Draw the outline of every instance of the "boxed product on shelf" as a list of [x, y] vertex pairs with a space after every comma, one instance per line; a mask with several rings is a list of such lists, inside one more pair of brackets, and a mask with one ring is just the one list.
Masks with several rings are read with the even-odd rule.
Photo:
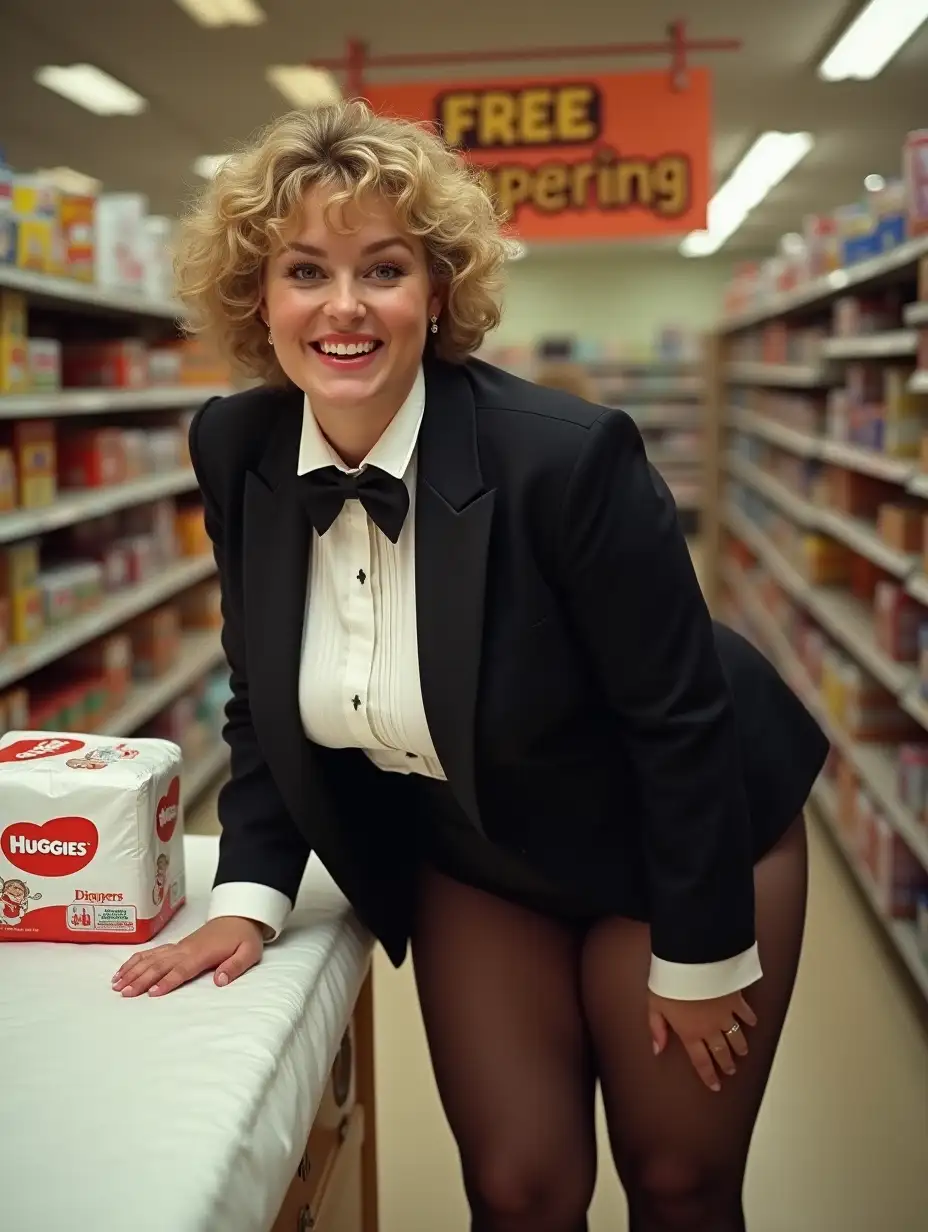
[[208, 554], [211, 550], [211, 542], [206, 530], [203, 508], [199, 504], [184, 505], [178, 509], [176, 523], [177, 537], [182, 557], [194, 557]]
[[21, 686], [0, 693], [0, 734], [7, 730], [20, 730], [29, 727], [29, 699], [28, 690]]
[[33, 641], [42, 634], [43, 626], [43, 609], [42, 596], [38, 582], [40, 563], [39, 544], [37, 540], [27, 540], [0, 549], [0, 594], [8, 600], [10, 615], [10, 639], [14, 645], [22, 645]]
[[59, 482], [63, 490], [85, 489], [109, 486], [123, 482], [126, 477], [126, 463], [123, 430], [110, 427], [75, 427], [65, 426], [59, 436]]
[[856, 202], [836, 208], [835, 212], [839, 241], [839, 257], [841, 266], [846, 267], [879, 254], [880, 246], [871, 210], [868, 202]]
[[106, 700], [104, 720], [125, 705], [132, 683], [133, 674], [132, 639], [127, 633], [120, 631], [105, 636], [76, 651], [68, 660], [68, 666], [79, 678], [88, 677], [102, 681], [105, 691]]
[[45, 625], [50, 628], [66, 623], [94, 607], [100, 600], [104, 592], [103, 571], [99, 564], [88, 561], [66, 563], [43, 569], [38, 576], [38, 584], [42, 597]]
[[881, 538], [891, 547], [903, 552], [917, 554], [922, 551], [928, 529], [928, 520], [923, 513], [923, 507], [916, 503], [884, 503], [879, 506], [877, 517], [877, 528]]
[[148, 383], [148, 358], [145, 343], [136, 337], [104, 342], [69, 343], [64, 346], [62, 357], [62, 378], [65, 388], [114, 388], [137, 389], [146, 388]]
[[807, 215], [803, 222], [802, 232], [806, 251], [806, 271], [809, 279], [819, 278], [840, 268], [840, 240], [836, 218], [831, 214]]
[[7, 447], [0, 447], [0, 514], [10, 512], [16, 509], [18, 497], [18, 487], [16, 465], [13, 450]]
[[59, 214], [63, 260], [62, 275], [84, 282], [93, 282], [95, 275], [95, 243], [97, 198], [92, 194], [68, 192], [61, 193]]
[[16, 228], [13, 212], [13, 173], [0, 152], [0, 265], [15, 265], [17, 249]]
[[180, 554], [177, 531], [177, 508], [173, 499], [164, 499], [126, 510], [123, 523], [126, 536], [131, 538], [140, 536], [151, 540], [153, 552], [158, 562], [167, 563], [175, 559]]
[[191, 587], [178, 598], [182, 624], [185, 629], [198, 630], [220, 629], [222, 627], [221, 590], [218, 582], [211, 579]]
[[928, 129], [913, 131], [907, 134], [903, 149], [903, 160], [908, 232], [912, 237], [928, 233]]
[[95, 279], [102, 287], [139, 292], [144, 290], [147, 244], [144, 222], [147, 212], [147, 201], [145, 197], [132, 193], [104, 193], [98, 199], [96, 213]]
[[897, 794], [904, 805], [922, 822], [926, 822], [926, 805], [928, 805], [928, 743], [922, 742], [902, 744], [899, 749], [897, 769]]
[[928, 892], [928, 873], [903, 839], [881, 813], [877, 812], [872, 817], [864, 839], [862, 862], [870, 875], [879, 907], [887, 916], [897, 919], [915, 919], [919, 895]]
[[834, 647], [830, 647], [823, 653], [820, 687], [824, 707], [834, 722], [855, 740], [870, 743], [877, 742], [890, 743], [917, 734], [917, 724], [899, 707], [895, 698], [866, 671]]
[[57, 495], [57, 447], [55, 422], [50, 419], [26, 419], [0, 423], [0, 443], [11, 449], [17, 476], [17, 504], [24, 509], [43, 508], [53, 503]]
[[799, 552], [798, 563], [801, 572], [806, 581], [816, 585], [839, 585], [847, 582], [850, 575], [851, 561], [853, 554], [849, 548], [826, 535], [815, 533], [806, 533], [799, 536]]
[[145, 275], [144, 288], [147, 296], [155, 300], [166, 300], [172, 297], [174, 289], [174, 281], [171, 249], [174, 225], [169, 217], [148, 215], [143, 219], [143, 227], [146, 247], [145, 258]]
[[28, 354], [27, 311], [25, 297], [17, 292], [0, 290], [0, 395], [22, 393], [28, 391]]
[[28, 380], [30, 390], [36, 392], [40, 391], [57, 390], [62, 386], [62, 348], [60, 342], [54, 339], [40, 338], [28, 338], [27, 350]]
[[131, 622], [127, 631], [132, 643], [133, 673], [138, 679], [154, 679], [164, 674], [175, 662], [180, 650], [180, 612], [176, 604], [167, 604], [153, 611], [144, 613]]
[[858, 337], [899, 328], [901, 316], [902, 300], [898, 291], [890, 290], [866, 294], [844, 296], [835, 301], [832, 311], [833, 334], [837, 337]]
[[869, 193], [868, 198], [874, 223], [877, 253], [881, 253], [890, 251], [905, 241], [908, 236], [906, 186], [902, 178], [886, 179], [882, 187]]
[[874, 599], [874, 629], [876, 644], [895, 662], [911, 662], [917, 659], [919, 651], [919, 630], [924, 618], [924, 608], [896, 582], [884, 579], [877, 584]]
[[24, 175], [16, 173], [13, 178], [13, 211], [17, 232], [17, 264], [22, 268], [45, 274], [57, 274], [62, 268], [61, 241], [59, 221], [60, 195], [58, 189], [45, 178], [35, 175]]
[[834, 509], [851, 517], [875, 521], [881, 506], [892, 491], [883, 480], [835, 465], [827, 469], [827, 492], [828, 504]]
[[857, 812], [860, 790], [859, 776], [851, 763], [840, 755], [836, 755], [836, 765], [837, 821], [846, 841], [851, 848], [855, 849], [858, 830]]

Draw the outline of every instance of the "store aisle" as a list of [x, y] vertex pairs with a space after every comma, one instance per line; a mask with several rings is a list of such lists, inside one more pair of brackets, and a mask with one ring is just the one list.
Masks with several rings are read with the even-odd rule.
[[[928, 1200], [928, 1039], [828, 839], [811, 825], [812, 885], [807, 942], [795, 1000], [757, 1133], [747, 1191], [749, 1232], [923, 1232]], [[467, 1224], [454, 1149], [434, 1093], [409, 963], [397, 973], [378, 952], [375, 985], [382, 1232], [463, 1232]], [[625, 1232], [624, 1198], [609, 1166], [605, 1132], [600, 1126], [600, 1177], [591, 1218], [591, 1232]]]

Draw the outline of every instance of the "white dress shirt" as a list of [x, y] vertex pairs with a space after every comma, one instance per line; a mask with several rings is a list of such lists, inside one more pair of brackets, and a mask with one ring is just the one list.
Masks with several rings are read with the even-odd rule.
[[[347, 500], [329, 530], [321, 537], [314, 531], [299, 680], [299, 704], [305, 735], [321, 747], [360, 748], [381, 771], [445, 778], [430, 736], [420, 688], [416, 615], [415, 556], [416, 446], [425, 406], [425, 379], [421, 370], [406, 401], [358, 470], [372, 464], [405, 482], [410, 498], [409, 512], [396, 545], [379, 530], [357, 500]], [[739, 990], [761, 978], [757, 946], [731, 959], [709, 964], [678, 964], [652, 956], [649, 986], [657, 995], [684, 1000], [718, 997]], [[236, 915], [253, 919], [265, 926], [267, 940], [277, 938], [291, 909], [289, 899], [274, 888], [247, 882], [229, 882], [213, 889], [209, 917]], [[298, 462], [299, 475], [333, 465], [347, 472], [351, 471], [325, 440], [306, 397]]]

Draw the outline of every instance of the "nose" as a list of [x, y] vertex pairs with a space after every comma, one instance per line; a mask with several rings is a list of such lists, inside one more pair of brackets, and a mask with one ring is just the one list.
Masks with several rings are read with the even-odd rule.
[[364, 316], [366, 309], [358, 296], [352, 279], [348, 277], [333, 279], [325, 309], [327, 314], [334, 324], [341, 326], [354, 324]]

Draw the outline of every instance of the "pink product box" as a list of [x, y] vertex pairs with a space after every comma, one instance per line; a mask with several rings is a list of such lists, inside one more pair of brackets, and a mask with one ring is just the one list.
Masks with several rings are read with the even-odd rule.
[[914, 815], [924, 822], [926, 817], [926, 801], [928, 801], [928, 744], [902, 744], [899, 751], [897, 782], [897, 789], [900, 800]]

